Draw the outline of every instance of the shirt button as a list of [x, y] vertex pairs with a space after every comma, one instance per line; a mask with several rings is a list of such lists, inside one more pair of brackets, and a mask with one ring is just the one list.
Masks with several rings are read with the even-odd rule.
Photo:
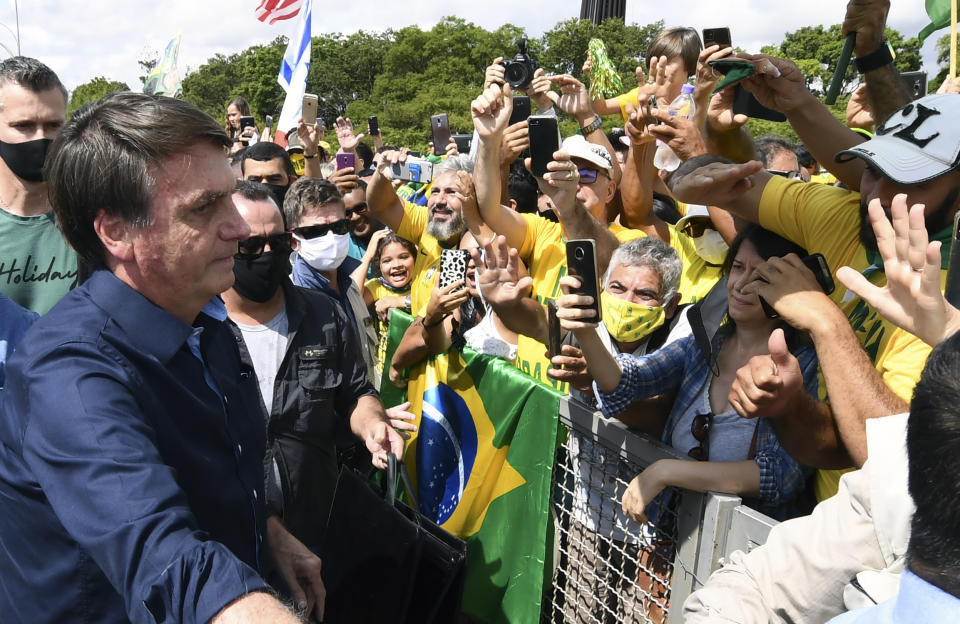
[[253, 496], [255, 500], [258, 500], [258, 494], [256, 489], [254, 489], [253, 492]]
[[229, 403], [228, 399], [226, 395], [223, 396], [223, 401], [225, 405], [228, 405]]
[[237, 452], [242, 455], [242, 444], [238, 443], [237, 446]]

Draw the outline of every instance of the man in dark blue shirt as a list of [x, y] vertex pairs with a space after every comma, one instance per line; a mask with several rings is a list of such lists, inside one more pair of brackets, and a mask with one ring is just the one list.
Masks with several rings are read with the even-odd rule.
[[57, 223], [82, 260], [98, 270], [30, 329], [8, 364], [0, 424], [0, 500], [0, 611], [5, 622], [192, 622], [249, 621], [296, 622], [298, 618], [271, 595], [259, 572], [273, 563], [299, 602], [324, 599], [319, 560], [265, 513], [263, 485], [264, 423], [252, 370], [241, 365], [219, 293], [231, 286], [237, 242], [250, 234], [231, 199], [234, 181], [224, 153], [229, 141], [214, 120], [185, 101], [120, 92], [76, 112], [53, 146], [46, 170]]

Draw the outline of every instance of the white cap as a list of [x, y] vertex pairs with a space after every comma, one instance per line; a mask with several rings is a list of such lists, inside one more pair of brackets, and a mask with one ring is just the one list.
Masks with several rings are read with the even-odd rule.
[[582, 136], [577, 134], [569, 137], [564, 140], [561, 147], [561, 151], [567, 152], [571, 158], [581, 159], [595, 165], [602, 170], [611, 178], [613, 177], [613, 169], [611, 157], [607, 149], [600, 145], [589, 142]]
[[862, 158], [893, 182], [906, 185], [914, 185], [929, 181], [955, 169], [960, 165], [960, 94], [934, 94], [915, 100], [894, 113], [881, 125], [877, 128], [873, 138], [854, 147], [840, 152], [835, 157], [836, 162], [846, 162], [854, 158]]
[[687, 204], [685, 215], [676, 222], [675, 227], [676, 231], [682, 231], [684, 225], [694, 219], [703, 218], [710, 219], [709, 211], [707, 209], [705, 205], [691, 204]]

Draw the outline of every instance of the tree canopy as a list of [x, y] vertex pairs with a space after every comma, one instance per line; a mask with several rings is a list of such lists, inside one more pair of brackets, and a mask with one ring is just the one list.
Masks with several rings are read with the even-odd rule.
[[109, 94], [120, 91], [129, 91], [130, 87], [126, 84], [121, 82], [108, 80], [107, 78], [101, 76], [94, 78], [88, 82], [76, 87], [71, 94], [67, 107], [67, 112], [68, 118], [76, 110], [88, 103], [96, 101]]

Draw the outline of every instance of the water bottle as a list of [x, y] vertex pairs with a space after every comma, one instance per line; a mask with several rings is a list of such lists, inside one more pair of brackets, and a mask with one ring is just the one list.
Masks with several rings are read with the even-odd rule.
[[[694, 86], [690, 84], [683, 84], [681, 94], [676, 97], [669, 106], [668, 111], [671, 116], [680, 116], [688, 119], [693, 118], [696, 106], [693, 99], [693, 95]], [[667, 144], [658, 139], [657, 142], [658, 147], [654, 157], [654, 166], [662, 170], [669, 171], [673, 171], [677, 169], [681, 163], [681, 161]]]

